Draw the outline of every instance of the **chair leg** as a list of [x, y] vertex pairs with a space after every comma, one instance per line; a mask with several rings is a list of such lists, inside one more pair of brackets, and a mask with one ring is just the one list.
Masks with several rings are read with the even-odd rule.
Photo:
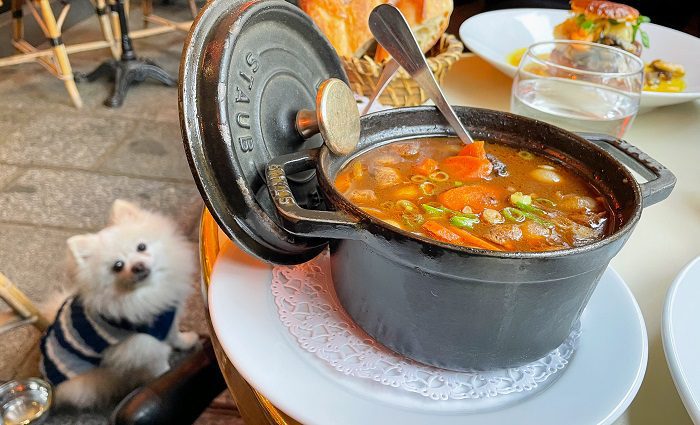
[[104, 39], [110, 44], [110, 48], [112, 55], [115, 59], [119, 59], [120, 54], [120, 50], [118, 45], [115, 41], [114, 35], [112, 31], [109, 19], [107, 15], [108, 11], [105, 0], [96, 0], [95, 4], [95, 8], [96, 12], [100, 25], [101, 30], [103, 34]]
[[34, 324], [41, 332], [48, 327], [50, 323], [48, 319], [42, 315], [42, 314], [19, 289], [18, 289], [0, 272], [0, 299], [4, 300], [20, 317], [26, 319], [35, 315], [36, 319]]
[[147, 28], [149, 24], [148, 17], [152, 15], [153, 11], [153, 7], [152, 0], [142, 0], [142, 6], [143, 22], [144, 28]]
[[17, 41], [23, 39], [24, 35], [23, 18], [23, 14], [22, 7], [25, 0], [12, 0], [11, 4], [12, 14], [12, 40]]
[[71, 67], [65, 47], [61, 38], [61, 33], [60, 28], [56, 25], [56, 20], [48, 0], [38, 0], [40, 7], [43, 21], [47, 28], [49, 43], [53, 46], [54, 56], [57, 63], [60, 76], [64, 83], [74, 105], [78, 108], [82, 108], [82, 101], [75, 82]]
[[119, 18], [114, 7], [116, 2], [113, 0], [108, 0], [109, 4], [110, 14], [110, 19], [111, 27], [113, 34], [115, 40], [117, 40], [117, 45], [121, 46], [120, 45], [119, 40], [121, 40], [121, 36]]
[[198, 13], [198, 8], [196, 4], [195, 0], [188, 0], [188, 3], [193, 20], [196, 17]]

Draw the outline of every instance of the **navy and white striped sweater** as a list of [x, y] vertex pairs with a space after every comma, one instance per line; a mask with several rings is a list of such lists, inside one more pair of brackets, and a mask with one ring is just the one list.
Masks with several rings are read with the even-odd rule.
[[98, 314], [89, 313], [77, 295], [67, 299], [61, 307], [53, 324], [46, 330], [41, 339], [40, 346], [42, 357], [40, 365], [43, 376], [55, 386], [65, 381], [99, 366], [104, 351], [111, 346], [116, 344], [137, 333], [144, 333], [152, 336], [162, 341], [166, 339], [174, 323], [175, 315], [175, 308], [168, 310], [159, 315], [149, 324], [134, 324], [125, 320], [117, 322], [106, 318]]

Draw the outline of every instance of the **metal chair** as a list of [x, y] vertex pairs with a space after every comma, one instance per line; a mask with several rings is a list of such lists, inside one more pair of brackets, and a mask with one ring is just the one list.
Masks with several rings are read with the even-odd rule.
[[0, 297], [12, 310], [11, 314], [4, 319], [0, 318], [0, 335], [18, 327], [26, 325], [32, 325], [42, 332], [49, 326], [50, 322], [45, 318], [28, 298], [4, 275], [0, 272]]
[[[174, 30], [178, 30], [188, 32], [191, 25], [192, 21], [181, 22], [177, 22], [164, 18], [153, 13], [153, 0], [142, 0], [141, 6], [143, 15], [144, 25], [147, 26], [152, 23], [161, 26]], [[188, 6], [193, 19], [198, 15], [198, 8], [194, 0], [188, 0]], [[164, 0], [163, 3], [170, 4], [171, 0]]]
[[[77, 88], [68, 54], [104, 48], [110, 48], [113, 56], [118, 57], [119, 54], [108, 19], [105, 13], [106, 8], [105, 0], [95, 0], [94, 4], [97, 12], [104, 39], [95, 41], [66, 46], [62, 39], [62, 27], [65, 19], [70, 9], [70, 5], [66, 0], [62, 1], [62, 8], [57, 19], [48, 0], [11, 0], [12, 20], [12, 44], [18, 53], [8, 57], [0, 58], [0, 67], [15, 65], [30, 62], [37, 62], [46, 68], [53, 75], [63, 81], [73, 104], [78, 108], [82, 108], [82, 100]], [[23, 5], [27, 8], [48, 40], [51, 48], [39, 49], [24, 39]]]

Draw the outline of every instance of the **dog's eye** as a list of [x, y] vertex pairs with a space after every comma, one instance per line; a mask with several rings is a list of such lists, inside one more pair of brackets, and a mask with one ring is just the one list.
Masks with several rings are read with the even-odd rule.
[[146, 250], [147, 248], [146, 244], [142, 243], [140, 243], [139, 245], [138, 243], [137, 250], [138, 252], [142, 252]]
[[118, 273], [119, 272], [123, 270], [124, 266], [124, 262], [120, 260], [118, 260], [113, 264], [112, 269], [113, 271]]

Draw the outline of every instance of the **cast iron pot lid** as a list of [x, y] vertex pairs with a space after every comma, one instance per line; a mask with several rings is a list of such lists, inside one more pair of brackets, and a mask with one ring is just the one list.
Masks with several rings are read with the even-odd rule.
[[[179, 104], [181, 125], [186, 152], [192, 173], [207, 206], [223, 231], [251, 254], [266, 261], [283, 264], [299, 263], [315, 257], [325, 246], [326, 240], [294, 236], [285, 231], [279, 222], [265, 183], [264, 170], [270, 159], [288, 153], [320, 146], [323, 142], [319, 134], [304, 140], [295, 128], [295, 114], [302, 109], [315, 109], [316, 90], [324, 80], [334, 77], [347, 83], [347, 78], [334, 49], [307, 15], [293, 4], [279, 0], [243, 1], [209, 1], [197, 18], [185, 44], [180, 74]], [[318, 208], [322, 200], [318, 192], [314, 171], [291, 176], [289, 180], [298, 202], [308, 208]]]

